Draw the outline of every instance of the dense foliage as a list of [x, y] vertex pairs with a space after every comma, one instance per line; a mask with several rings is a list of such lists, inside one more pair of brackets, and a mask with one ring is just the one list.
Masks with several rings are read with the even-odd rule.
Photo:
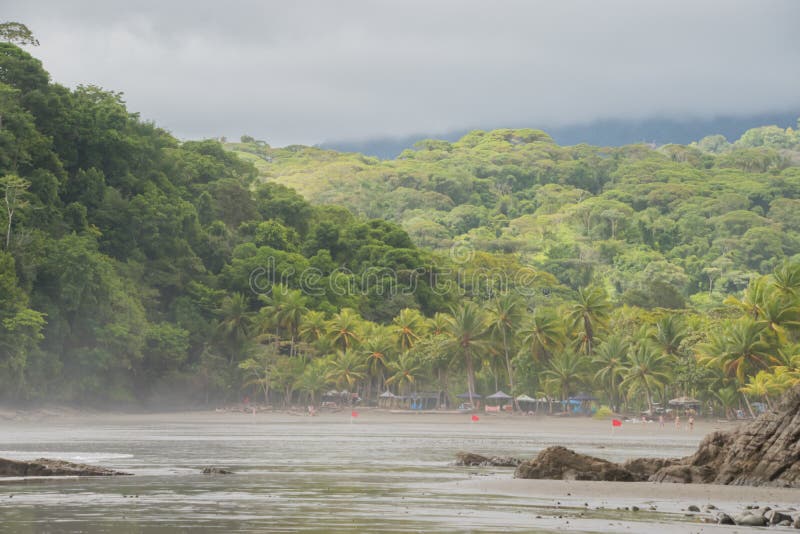
[[794, 260], [800, 249], [798, 134], [770, 126], [750, 131], [733, 144], [714, 136], [691, 146], [559, 147], [544, 132], [529, 130], [474, 131], [456, 143], [424, 141], [392, 162], [296, 145], [276, 150], [251, 138], [225, 145], [215, 141], [180, 141], [126, 109], [121, 95], [89, 86], [71, 90], [51, 82], [39, 61], [12, 43], [0, 44], [0, 395], [8, 401], [135, 402], [163, 400], [199, 403], [230, 401], [258, 393], [271, 403], [316, 402], [327, 388], [348, 389], [373, 400], [379, 390], [459, 392], [500, 389], [559, 398], [585, 390], [600, 395], [615, 408], [646, 406], [677, 394], [695, 395], [728, 410], [749, 399], [771, 400], [799, 377], [800, 266]]

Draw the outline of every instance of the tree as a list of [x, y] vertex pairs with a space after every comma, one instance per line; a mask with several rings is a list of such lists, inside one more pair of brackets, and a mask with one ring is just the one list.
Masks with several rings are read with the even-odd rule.
[[[507, 374], [509, 382], [510, 394], [515, 395], [514, 379], [514, 375], [510, 356], [511, 344], [513, 340], [513, 333], [517, 328], [521, 320], [522, 315], [520, 302], [513, 294], [507, 294], [495, 298], [489, 303], [488, 310], [489, 332], [501, 345], [505, 360]], [[519, 407], [515, 399], [515, 403], [518, 410]]]
[[328, 326], [332, 341], [341, 349], [346, 351], [352, 348], [360, 339], [358, 332], [362, 318], [353, 310], [349, 308], [344, 308], [332, 317], [332, 319], [328, 322]]
[[451, 315], [448, 327], [449, 343], [449, 351], [465, 364], [467, 376], [468, 392], [471, 403], [475, 393], [475, 380], [474, 357], [482, 352], [488, 350], [489, 344], [487, 340], [488, 326], [485, 315], [479, 307], [473, 302], [465, 302], [457, 307], [451, 309]]
[[563, 347], [565, 336], [563, 324], [555, 314], [550, 311], [544, 311], [537, 308], [531, 316], [528, 322], [522, 326], [519, 332], [522, 346], [529, 352], [535, 362], [545, 364], [556, 350]]
[[616, 411], [620, 410], [619, 401], [620, 384], [625, 373], [628, 357], [629, 343], [621, 334], [611, 334], [598, 347], [592, 362], [596, 369], [594, 378], [602, 384], [607, 392], [612, 409]]
[[673, 359], [668, 355], [657, 350], [649, 340], [641, 340], [634, 351], [630, 353], [627, 361], [623, 379], [619, 386], [628, 392], [625, 397], [629, 398], [643, 391], [646, 396], [648, 408], [652, 414], [653, 404], [653, 392], [662, 389], [670, 380], [670, 370]]
[[0, 186], [3, 190], [3, 194], [6, 220], [5, 250], [9, 250], [11, 241], [13, 219], [16, 212], [29, 206], [29, 201], [25, 198], [25, 194], [30, 186], [30, 182], [15, 175], [7, 175], [0, 178]]
[[252, 315], [248, 309], [247, 302], [243, 294], [239, 293], [234, 293], [224, 299], [221, 306], [218, 311], [221, 318], [217, 329], [222, 338], [223, 342], [227, 344], [229, 362], [233, 363], [237, 355], [242, 349], [249, 336], [252, 323]]
[[572, 393], [576, 393], [578, 388], [584, 384], [586, 377], [586, 360], [580, 354], [570, 350], [565, 350], [556, 354], [549, 362], [547, 367], [542, 373], [545, 380], [546, 387], [559, 392], [562, 401], [566, 401]]
[[606, 323], [611, 306], [604, 291], [598, 287], [591, 287], [578, 289], [576, 302], [569, 308], [568, 317], [572, 324], [580, 333], [577, 341], [581, 351], [588, 355], [593, 352], [593, 341], [598, 330]]
[[343, 351], [339, 350], [327, 360], [327, 368], [326, 379], [340, 388], [348, 387], [352, 392], [359, 382], [365, 378], [366, 374], [366, 363], [360, 354], [354, 351]]
[[403, 352], [397, 360], [390, 362], [388, 367], [391, 374], [386, 380], [386, 384], [397, 384], [401, 393], [407, 393], [407, 388], [414, 385], [419, 372], [421, 371], [421, 367], [414, 356], [408, 352]]
[[426, 326], [425, 319], [418, 310], [404, 307], [392, 321], [393, 326], [401, 351], [406, 351], [414, 345], [426, 331]]
[[0, 24], [0, 41], [6, 42], [21, 46], [38, 46], [39, 44], [38, 40], [34, 37], [33, 33], [28, 29], [26, 25], [16, 22], [5, 22]]

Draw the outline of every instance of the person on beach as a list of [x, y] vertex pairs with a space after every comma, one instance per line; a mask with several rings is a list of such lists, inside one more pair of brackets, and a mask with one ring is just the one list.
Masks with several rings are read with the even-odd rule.
[[664, 428], [665, 425], [663, 413], [662, 415], [659, 415], [659, 426], [660, 428]]
[[688, 429], [690, 432], [693, 431], [694, 423], [694, 417], [692, 416], [690, 416], [688, 420]]
[[675, 428], [679, 430], [681, 429], [680, 416], [678, 415], [676, 415], [675, 420]]

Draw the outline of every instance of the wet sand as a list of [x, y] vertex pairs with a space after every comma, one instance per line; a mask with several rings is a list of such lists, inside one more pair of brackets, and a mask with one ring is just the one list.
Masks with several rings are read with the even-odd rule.
[[[226, 532], [281, 531], [372, 532], [379, 523], [385, 532], [558, 532], [744, 532], [748, 529], [701, 523], [711, 514], [687, 514], [686, 507], [711, 503], [727, 513], [738, 513], [747, 505], [800, 506], [800, 490], [671, 484], [514, 480], [512, 468], [457, 468], [452, 462], [458, 450], [526, 458], [555, 443], [614, 461], [643, 456], [683, 456], [692, 453], [707, 431], [734, 428], [734, 423], [698, 421], [693, 432], [668, 425], [627, 423], [613, 431], [609, 420], [479, 413], [480, 420], [472, 423], [470, 414], [399, 414], [360, 408], [353, 419], [350, 409], [311, 417], [298, 411], [246, 413], [235, 411], [174, 412], [157, 414], [84, 412], [54, 409], [25, 412], [0, 411], [0, 456], [19, 458], [54, 457], [97, 464], [131, 472], [136, 476], [97, 480], [9, 481], [0, 485], [0, 521], [17, 528], [63, 525], [53, 532], [172, 532], [179, 530]], [[207, 464], [231, 468], [237, 475], [216, 477], [198, 474]]]

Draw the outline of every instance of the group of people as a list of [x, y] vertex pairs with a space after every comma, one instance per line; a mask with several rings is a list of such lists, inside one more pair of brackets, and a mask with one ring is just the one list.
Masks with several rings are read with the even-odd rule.
[[[689, 431], [693, 431], [694, 427], [695, 420], [694, 415], [690, 413], [687, 420], [685, 428]], [[683, 427], [680, 415], [676, 415], [674, 419], [675, 428], [680, 431]], [[660, 429], [665, 427], [665, 418], [663, 414], [660, 414], [658, 420]]]

